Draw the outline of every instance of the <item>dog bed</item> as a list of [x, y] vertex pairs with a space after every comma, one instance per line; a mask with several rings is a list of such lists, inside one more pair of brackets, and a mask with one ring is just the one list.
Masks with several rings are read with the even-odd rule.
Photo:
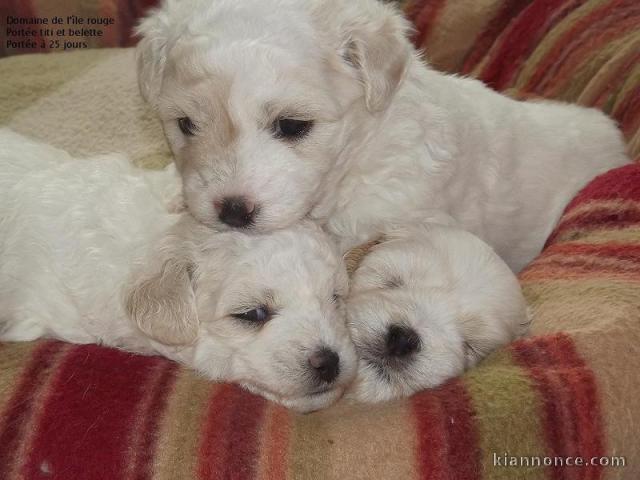
[[[322, 412], [299, 416], [231, 385], [213, 384], [162, 358], [138, 356], [96, 346], [77, 346], [51, 341], [0, 345], [0, 478], [5, 479], [276, 479], [548, 479], [640, 478], [640, 376], [640, 166], [640, 162], [610, 172], [594, 180], [572, 201], [540, 256], [519, 275], [535, 316], [532, 335], [492, 355], [477, 368], [435, 390], [426, 391], [406, 400], [371, 406], [341, 403]], [[549, 97], [601, 107], [619, 121], [633, 156], [640, 157], [640, 4], [635, 0], [421, 0], [402, 3], [416, 27], [415, 39], [439, 69], [477, 76], [494, 87], [519, 97]], [[147, 168], [163, 165], [171, 158], [159, 124], [138, 96], [132, 49], [108, 49], [58, 54], [34, 54], [0, 60], [0, 123], [80, 155], [122, 151]], [[560, 466], [554, 457], [578, 457], [595, 466]]]

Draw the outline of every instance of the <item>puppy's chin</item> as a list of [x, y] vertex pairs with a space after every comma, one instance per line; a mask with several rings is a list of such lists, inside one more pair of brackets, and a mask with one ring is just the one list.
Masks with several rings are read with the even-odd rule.
[[456, 364], [452, 362], [448, 371], [441, 371], [433, 372], [429, 375], [422, 373], [418, 375], [412, 375], [407, 372], [388, 370], [386, 375], [381, 372], [378, 367], [361, 360], [356, 378], [345, 393], [345, 399], [365, 403], [375, 403], [389, 401], [410, 396], [426, 389], [435, 388], [449, 380], [463, 373], [464, 369], [463, 363]]
[[242, 386], [253, 393], [260, 395], [271, 401], [279, 404], [300, 413], [308, 413], [326, 408], [338, 401], [344, 395], [344, 388], [339, 385], [329, 390], [312, 393], [302, 396], [287, 396], [276, 393], [253, 384], [243, 383]]
[[362, 361], [356, 378], [345, 393], [345, 399], [349, 401], [353, 401], [365, 403], [375, 403], [388, 401], [409, 396], [420, 389], [414, 389], [408, 384], [388, 381], [382, 378], [376, 368], [370, 365]]

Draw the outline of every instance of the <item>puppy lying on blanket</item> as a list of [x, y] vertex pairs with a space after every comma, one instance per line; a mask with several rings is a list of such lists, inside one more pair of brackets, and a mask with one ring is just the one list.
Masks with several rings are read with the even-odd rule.
[[519, 271], [538, 254], [564, 208], [577, 191], [598, 174], [629, 162], [621, 135], [614, 123], [599, 111], [548, 102], [519, 102], [496, 93], [476, 80], [443, 74], [426, 66], [408, 39], [409, 24], [390, 4], [375, 0], [165, 0], [139, 27], [138, 73], [141, 92], [161, 118], [183, 180], [186, 205], [201, 222], [220, 227], [272, 231], [309, 215], [335, 236], [343, 251], [376, 238], [390, 222], [424, 223], [448, 217], [492, 246], [514, 271]]
[[529, 322], [526, 305], [517, 279], [508, 267], [489, 246], [468, 232], [446, 226], [432, 225], [425, 228], [407, 228], [394, 230], [368, 252], [352, 276], [351, 289], [347, 303], [348, 323], [359, 357], [359, 371], [350, 393], [355, 399], [371, 402], [406, 396], [423, 389], [434, 387], [459, 374], [493, 351], [525, 333]]
[[236, 231], [216, 234], [186, 213], [169, 213], [166, 203], [181, 187], [174, 170], [144, 171], [131, 166], [126, 159], [114, 155], [78, 160], [55, 148], [40, 144], [5, 130], [0, 130], [0, 341], [28, 341], [47, 336], [75, 343], [96, 343], [147, 354], [160, 354], [194, 368], [213, 380], [237, 382], [257, 393], [302, 412], [325, 407], [339, 398], [356, 371], [356, 359], [339, 297], [346, 294], [347, 280], [344, 264], [321, 230], [308, 222], [270, 234], [250, 236]]

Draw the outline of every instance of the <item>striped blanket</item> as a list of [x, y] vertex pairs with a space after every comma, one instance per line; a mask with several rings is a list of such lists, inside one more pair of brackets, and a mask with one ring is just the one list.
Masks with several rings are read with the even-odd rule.
[[[299, 416], [231, 385], [213, 384], [162, 358], [138, 356], [96, 346], [77, 346], [51, 341], [0, 345], [0, 479], [348, 479], [635, 479], [640, 478], [640, 376], [640, 163], [612, 171], [593, 181], [571, 202], [543, 252], [519, 277], [535, 315], [532, 336], [495, 353], [477, 368], [435, 390], [426, 391], [409, 399], [373, 406], [342, 403], [322, 412]], [[513, 95], [553, 97], [601, 107], [619, 120], [634, 156], [640, 159], [640, 2], [634, 0], [411, 0], [402, 4], [417, 27], [415, 39], [438, 68], [472, 74]], [[137, 95], [133, 52], [129, 49], [107, 49], [64, 54], [15, 56], [0, 60], [0, 123], [81, 155], [121, 150], [142, 165], [154, 167], [169, 162], [169, 152], [158, 123]]]

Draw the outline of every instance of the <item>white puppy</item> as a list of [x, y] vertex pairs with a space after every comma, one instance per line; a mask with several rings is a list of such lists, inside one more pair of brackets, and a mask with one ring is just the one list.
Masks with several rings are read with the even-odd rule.
[[470, 233], [449, 227], [435, 225], [430, 227], [395, 230], [367, 254], [354, 274], [347, 305], [349, 327], [360, 358], [358, 374], [349, 395], [361, 401], [374, 402], [405, 396], [426, 388], [434, 387], [459, 374], [499, 347], [525, 333], [529, 322], [526, 305], [517, 280], [509, 268], [490, 247]]
[[356, 371], [356, 359], [339, 298], [348, 288], [345, 268], [334, 247], [316, 225], [306, 223], [270, 234], [250, 236], [239, 232], [215, 233], [185, 213], [168, 213], [166, 202], [181, 187], [179, 178], [172, 169], [153, 172], [134, 168], [124, 157], [110, 156], [76, 160], [62, 151], [0, 129], [0, 341], [27, 341], [48, 336], [76, 343], [97, 343], [148, 354], [158, 353], [190, 366], [214, 380], [237, 382], [257, 393], [301, 412], [323, 408], [338, 399]]
[[142, 94], [158, 112], [183, 179], [186, 202], [193, 214], [203, 223], [268, 231], [289, 225], [309, 214], [338, 238], [343, 251], [374, 238], [391, 222], [453, 222], [488, 242], [516, 272], [536, 256], [570, 198], [595, 175], [628, 162], [621, 136], [613, 122], [599, 111], [551, 102], [519, 102], [496, 93], [476, 80], [438, 73], [424, 64], [407, 38], [408, 22], [390, 5], [374, 0], [166, 0], [139, 26], [139, 81]]

